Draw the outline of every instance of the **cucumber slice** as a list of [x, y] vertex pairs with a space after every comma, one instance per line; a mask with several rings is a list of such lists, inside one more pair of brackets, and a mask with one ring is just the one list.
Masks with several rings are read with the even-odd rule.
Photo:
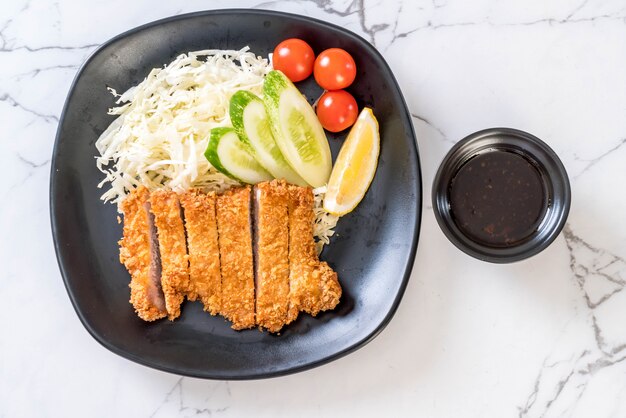
[[284, 74], [277, 70], [273, 70], [267, 75], [263, 85], [264, 99], [273, 135], [284, 157], [294, 170], [311, 186], [318, 187], [325, 185], [329, 178], [332, 166], [330, 148], [324, 131], [314, 111], [305, 98]]
[[205, 152], [205, 156], [210, 163], [219, 171], [228, 176], [243, 183], [254, 184], [261, 182], [270, 180], [273, 178], [254, 158], [247, 150], [245, 145], [239, 138], [233, 128], [225, 127], [220, 127], [211, 129], [209, 142]]
[[240, 139], [249, 146], [249, 151], [255, 158], [274, 178], [283, 179], [290, 183], [302, 186], [306, 185], [305, 181], [291, 168], [283, 156], [272, 134], [269, 119], [262, 100], [251, 92], [240, 90], [232, 96], [229, 110], [231, 122]]

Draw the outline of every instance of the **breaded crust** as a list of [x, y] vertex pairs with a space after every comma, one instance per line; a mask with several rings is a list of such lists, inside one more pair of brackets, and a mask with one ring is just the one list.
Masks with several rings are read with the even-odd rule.
[[216, 208], [218, 231], [218, 240], [220, 253], [222, 284], [222, 300], [220, 313], [233, 323], [232, 328], [237, 330], [253, 327], [255, 323], [255, 305], [253, 260], [250, 212], [251, 192], [250, 187], [243, 187], [226, 191], [223, 195], [218, 196]]
[[159, 190], [153, 192], [150, 197], [151, 211], [154, 215], [160, 249], [162, 270], [161, 281], [163, 292], [165, 296], [165, 303], [169, 319], [173, 320], [180, 315], [180, 306], [184, 299], [189, 287], [188, 260], [184, 225], [181, 216], [181, 210], [178, 196], [174, 191]]
[[333, 310], [339, 302], [342, 294], [342, 289], [338, 280], [337, 273], [325, 262], [320, 262], [317, 268], [320, 274], [321, 298], [319, 302], [319, 311]]
[[286, 324], [289, 301], [289, 226], [288, 203], [288, 191], [285, 181], [275, 181], [260, 183], [254, 187], [256, 215], [255, 223], [256, 239], [256, 311], [257, 325], [272, 332], [278, 332]]
[[290, 287], [288, 315], [287, 322], [289, 323], [296, 319], [300, 311], [304, 311], [314, 315], [318, 314], [321, 297], [320, 279], [319, 274], [314, 274], [316, 268], [319, 263], [316, 252], [313, 236], [314, 215], [313, 208], [314, 197], [311, 189], [295, 186], [289, 186], [289, 265], [290, 269], [289, 280]]
[[150, 242], [150, 234], [149, 213], [146, 207], [149, 197], [149, 193], [146, 188], [140, 187], [134, 191], [122, 202], [121, 207], [124, 215], [123, 238], [119, 241], [120, 249], [120, 262], [124, 264], [132, 277], [129, 286], [131, 290], [130, 301], [139, 317], [146, 321], [153, 321], [165, 317], [167, 313], [162, 290], [159, 283], [152, 280], [150, 276], [150, 271], [152, 260]]
[[221, 299], [221, 284], [220, 261], [216, 215], [216, 196], [214, 192], [206, 194], [196, 190], [191, 190], [179, 196], [184, 212], [184, 218], [187, 235], [187, 240], [189, 260], [189, 282], [188, 299], [193, 301], [200, 299], [204, 306], [204, 310], [214, 315], [219, 314]]

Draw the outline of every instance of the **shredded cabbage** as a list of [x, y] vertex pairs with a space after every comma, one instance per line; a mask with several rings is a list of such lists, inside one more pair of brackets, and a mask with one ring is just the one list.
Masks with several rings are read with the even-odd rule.
[[323, 200], [327, 190], [326, 186], [313, 189], [314, 199], [314, 211], [315, 215], [314, 228], [314, 235], [316, 239], [316, 245], [318, 253], [320, 255], [324, 245], [328, 245], [330, 242], [330, 237], [334, 235], [334, 229], [338, 221], [339, 217], [328, 212], [323, 208]]
[[214, 127], [231, 125], [228, 114], [230, 97], [238, 90], [247, 90], [261, 95], [264, 76], [272, 69], [267, 60], [256, 56], [246, 47], [240, 50], [203, 50], [180, 55], [164, 68], [154, 68], [142, 82], [119, 96], [113, 89], [109, 89], [116, 97], [118, 106], [109, 110], [109, 114], [118, 116], [97, 140], [96, 146], [100, 154], [96, 159], [97, 167], [107, 176], [97, 187], [110, 186], [100, 198], [119, 204], [127, 194], [140, 185], [144, 185], [150, 190], [168, 188], [179, 192], [194, 187], [210, 190], [221, 191], [238, 183], [215, 170], [203, 155], [208, 142], [209, 131]]

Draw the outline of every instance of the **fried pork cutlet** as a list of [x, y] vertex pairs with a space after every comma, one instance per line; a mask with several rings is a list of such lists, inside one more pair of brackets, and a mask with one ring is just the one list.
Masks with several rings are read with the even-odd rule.
[[337, 274], [324, 262], [320, 262], [317, 255], [313, 235], [314, 212], [313, 207], [314, 200], [312, 189], [295, 186], [289, 186], [289, 279], [290, 291], [287, 324], [296, 319], [300, 311], [304, 311], [315, 317], [321, 310], [333, 309], [337, 304], [341, 296], [341, 288], [337, 279]]
[[185, 226], [187, 234], [187, 240], [189, 259], [189, 289], [187, 297], [192, 301], [200, 299], [204, 306], [204, 310], [214, 315], [219, 314], [221, 299], [221, 286], [220, 259], [216, 214], [216, 196], [214, 192], [206, 194], [196, 190], [192, 190], [180, 195], [180, 202], [184, 211]]
[[123, 238], [119, 241], [120, 249], [120, 261], [125, 265], [131, 276], [130, 288], [131, 292], [130, 301], [140, 318], [146, 321], [153, 321], [165, 317], [167, 314], [163, 292], [161, 288], [161, 269], [158, 244], [154, 224], [154, 220], [150, 211], [149, 193], [146, 188], [140, 187], [131, 193], [123, 202], [121, 206], [124, 216]]
[[257, 326], [276, 333], [285, 325], [295, 320], [302, 310], [314, 316], [321, 311], [332, 309], [338, 304], [342, 291], [335, 272], [324, 262], [319, 262], [313, 237], [314, 201], [312, 189], [289, 185], [280, 179], [257, 184], [252, 191], [249, 186], [230, 189], [220, 196], [193, 190], [179, 196], [171, 191], [156, 191], [150, 194], [143, 186], [130, 194], [121, 205], [124, 215], [124, 236], [120, 243], [120, 259], [131, 274], [131, 302], [142, 319], [151, 321], [168, 316], [171, 321], [180, 315], [180, 306], [186, 296], [191, 300], [200, 299], [211, 314], [221, 314], [232, 322], [232, 328], [238, 330]]
[[165, 304], [169, 319], [173, 320], [180, 315], [180, 306], [188, 292], [189, 284], [188, 259], [185, 233], [178, 196], [174, 191], [159, 190], [152, 193], [150, 197], [151, 211], [153, 213], [157, 229], [161, 260], [162, 271], [161, 276], [161, 283], [165, 299]]
[[222, 288], [222, 300], [220, 313], [233, 323], [232, 328], [238, 330], [253, 327], [255, 323], [255, 308], [254, 275], [252, 245], [251, 216], [251, 187], [243, 187], [226, 191], [223, 195], [218, 196], [216, 208], [218, 231], [218, 236], [221, 264]]
[[256, 261], [256, 321], [259, 326], [273, 332], [277, 332], [286, 324], [289, 301], [289, 226], [288, 203], [288, 190], [284, 181], [275, 180], [270, 182], [261, 183], [254, 187], [255, 209], [255, 241], [254, 246]]

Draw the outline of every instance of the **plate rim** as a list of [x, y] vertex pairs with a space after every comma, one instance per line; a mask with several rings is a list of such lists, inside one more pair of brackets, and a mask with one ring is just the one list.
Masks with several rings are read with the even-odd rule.
[[374, 45], [359, 35], [338, 25], [315, 18], [287, 12], [263, 9], [241, 8], [227, 8], [225, 9], [204, 10], [169, 16], [139, 25], [123, 32], [100, 44], [82, 63], [69, 88], [58, 123], [52, 152], [49, 187], [49, 211], [53, 244], [57, 261], [64, 285], [75, 312], [84, 328], [100, 345], [123, 358], [150, 368], [177, 375], [212, 380], [257, 380], [283, 376], [297, 373], [315, 368], [339, 359], [365, 346], [383, 331], [395, 315], [403, 297], [414, 266], [421, 228], [423, 209], [423, 184], [417, 139], [411, 117], [407, 118], [412, 141], [413, 153], [417, 163], [414, 168], [417, 187], [415, 197], [419, 199], [415, 216], [416, 221], [408, 257], [405, 264], [403, 277], [390, 309], [382, 320], [370, 334], [341, 350], [317, 360], [285, 368], [280, 370], [257, 373], [251, 372], [235, 374], [213, 370], [203, 371], [192, 371], [147, 360], [140, 356], [117, 346], [96, 331], [78, 306], [77, 298], [68, 282], [69, 275], [61, 256], [61, 244], [57, 238], [59, 231], [55, 213], [58, 205], [56, 195], [57, 161], [58, 149], [62, 134], [62, 128], [70, 100], [76, 91], [76, 84], [91, 61], [107, 47], [118, 40], [123, 39], [149, 28], [176, 21], [202, 16], [231, 14], [235, 13], [253, 15], [261, 17], [268, 16], [310, 22], [336, 30], [363, 43], [371, 54], [377, 55], [390, 75], [390, 81], [399, 93], [405, 113], [409, 116], [410, 112], [401, 89], [388, 63]]

